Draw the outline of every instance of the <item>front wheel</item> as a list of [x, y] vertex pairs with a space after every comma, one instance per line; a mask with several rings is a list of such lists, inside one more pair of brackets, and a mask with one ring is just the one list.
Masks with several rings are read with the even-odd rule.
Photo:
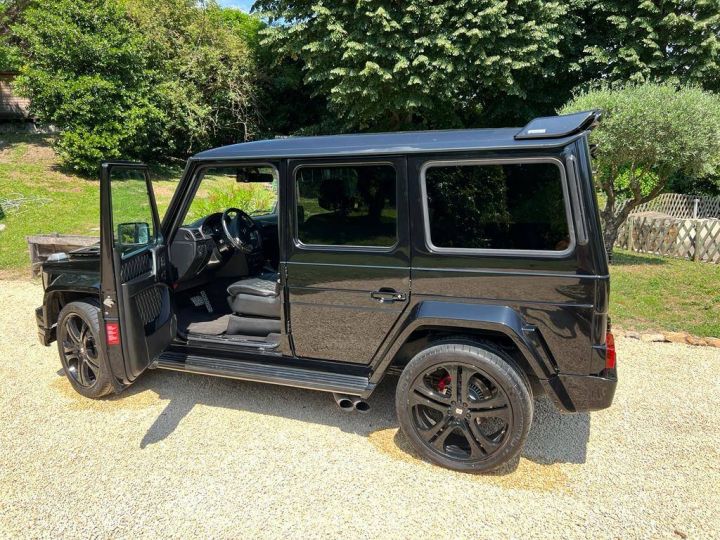
[[406, 366], [399, 380], [396, 395], [396, 407], [400, 425], [418, 453], [425, 459], [454, 470], [480, 472], [490, 472], [516, 457], [521, 451], [530, 428], [533, 411], [532, 398], [528, 380], [507, 354], [492, 344], [461, 339], [439, 343], [419, 353]]
[[87, 301], [72, 302], [66, 305], [59, 314], [57, 326], [57, 338], [59, 353], [64, 371], [74, 389], [83, 396], [95, 399], [100, 398], [111, 393], [113, 388], [109, 375], [106, 370], [106, 364], [103, 351], [100, 345], [99, 320], [100, 309], [98, 304], [89, 298]]

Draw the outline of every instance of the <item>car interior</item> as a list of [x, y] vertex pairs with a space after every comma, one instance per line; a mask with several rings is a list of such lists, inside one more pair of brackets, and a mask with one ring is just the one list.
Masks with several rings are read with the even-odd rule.
[[179, 337], [191, 341], [279, 342], [281, 320], [281, 306], [278, 268], [279, 256], [277, 199], [278, 178], [276, 170], [271, 166], [213, 168], [204, 171], [185, 218], [170, 244], [170, 257], [177, 270], [175, 298]]

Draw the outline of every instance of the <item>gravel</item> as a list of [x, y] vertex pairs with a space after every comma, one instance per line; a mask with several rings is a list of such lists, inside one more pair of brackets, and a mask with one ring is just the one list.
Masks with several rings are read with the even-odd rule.
[[453, 538], [537, 537], [717, 537], [720, 526], [720, 349], [618, 339], [621, 380], [612, 409], [591, 414], [558, 415], [545, 400], [538, 400], [535, 419], [523, 457], [513, 471], [488, 477], [452, 472], [418, 460], [396, 428], [392, 384], [384, 384], [371, 399], [372, 411], [366, 415], [340, 413], [328, 394], [169, 372], [150, 372], [122, 395], [97, 403], [76, 395], [60, 372], [56, 349], [43, 347], [37, 342], [32, 309], [42, 301], [37, 283], [0, 281], [3, 304], [0, 320], [0, 537], [242, 537], [413, 538], [444, 535]]

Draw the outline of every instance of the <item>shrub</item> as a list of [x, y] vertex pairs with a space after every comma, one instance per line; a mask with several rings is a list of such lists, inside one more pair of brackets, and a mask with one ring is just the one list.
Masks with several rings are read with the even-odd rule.
[[247, 139], [255, 129], [253, 106], [253, 64], [244, 37], [246, 33], [213, 2], [201, 5], [191, 0], [156, 0], [152, 4], [135, 0], [56, 0], [52, 2], [33, 4], [25, 11], [23, 21], [13, 29], [25, 57], [17, 87], [32, 100], [33, 111], [41, 121], [56, 125], [60, 130], [57, 148], [66, 165], [85, 173], [96, 172], [99, 160], [123, 158], [159, 162], [188, 155], [199, 149]]

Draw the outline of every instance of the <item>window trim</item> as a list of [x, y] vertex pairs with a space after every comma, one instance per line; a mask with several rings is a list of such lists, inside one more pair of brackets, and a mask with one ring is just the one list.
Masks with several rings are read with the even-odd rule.
[[380, 161], [373, 161], [325, 162], [302, 163], [295, 166], [292, 171], [291, 178], [294, 196], [293, 207], [294, 221], [293, 242], [296, 248], [317, 251], [347, 251], [351, 252], [366, 251], [377, 253], [390, 253], [395, 251], [400, 243], [400, 232], [399, 227], [400, 215], [396, 216], [395, 225], [395, 242], [390, 246], [380, 246], [347, 244], [343, 245], [333, 244], [305, 244], [299, 237], [299, 227], [297, 207], [299, 206], [299, 195], [297, 175], [298, 171], [303, 168], [342, 167], [356, 167], [385, 165], [391, 167], [395, 174], [396, 210], [399, 211], [399, 204], [397, 200], [400, 183], [398, 169], [393, 161], [378, 160]]
[[[576, 247], [576, 236], [571, 207], [566, 171], [561, 160], [553, 157], [523, 157], [521, 158], [484, 159], [430, 160], [423, 163], [420, 170], [421, 203], [422, 207], [425, 243], [430, 252], [440, 254], [499, 256], [535, 256], [547, 258], [563, 258], [573, 253]], [[559, 169], [562, 188], [566, 219], [570, 241], [568, 247], [562, 251], [548, 250], [514, 249], [442, 247], [436, 245], [432, 242], [426, 181], [426, 171], [431, 168], [455, 166], [536, 164], [539, 163], [550, 163], [556, 165]]]

